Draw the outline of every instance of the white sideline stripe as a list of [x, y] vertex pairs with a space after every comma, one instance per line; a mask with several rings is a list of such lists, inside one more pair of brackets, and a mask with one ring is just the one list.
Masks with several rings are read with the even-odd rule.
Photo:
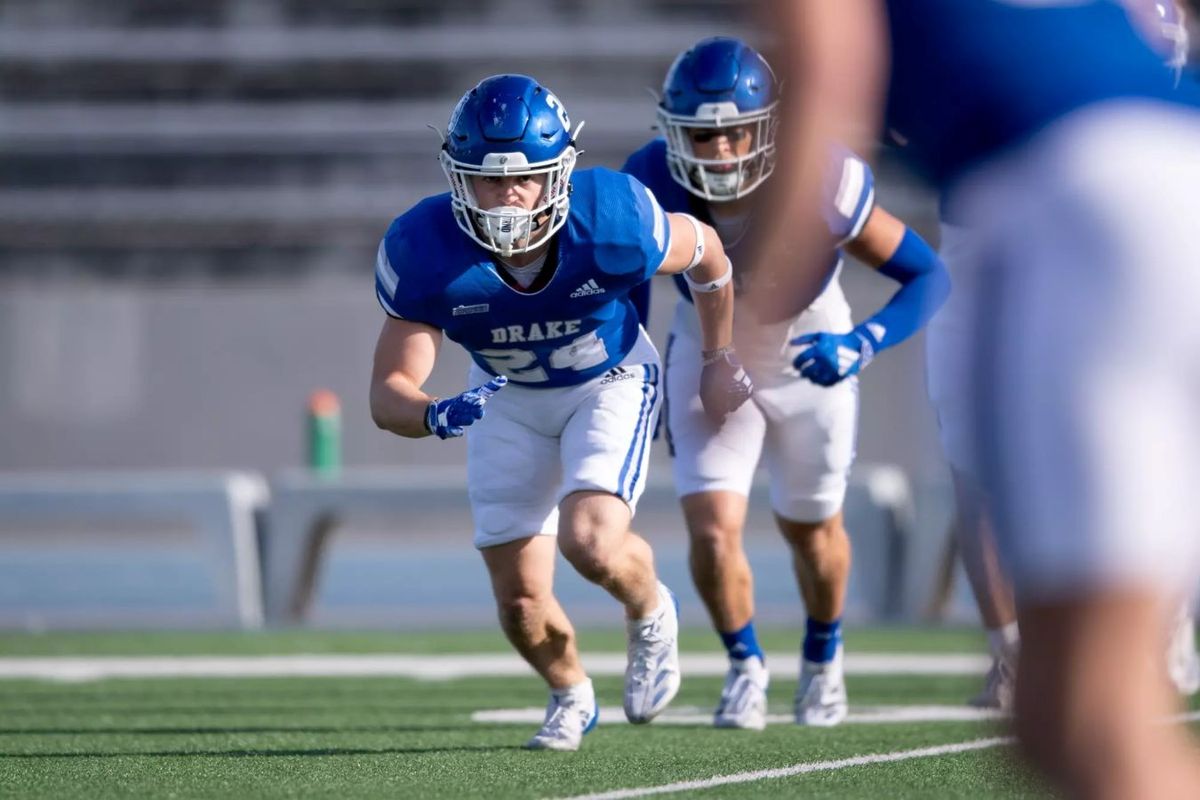
[[[618, 800], [693, 790], [700, 790], [726, 785], [793, 776], [808, 773], [839, 770], [852, 767], [948, 755], [1008, 745], [1016, 742], [1013, 736], [1003, 736], [978, 739], [955, 743], [881, 754], [865, 755], [830, 761], [814, 762], [787, 767], [736, 773], [704, 779], [645, 787], [621, 789], [598, 793], [565, 797], [559, 800]], [[1193, 711], [1171, 717], [1172, 722], [1192, 722], [1200, 720], [1200, 711]]]
[[786, 777], [815, 772], [839, 770], [851, 767], [932, 757], [991, 748], [1013, 743], [1013, 737], [991, 737], [963, 742], [888, 753], [859, 756], [843, 759], [799, 764], [788, 767], [745, 772], [649, 787], [622, 789], [599, 793], [572, 796], [562, 800], [614, 800], [713, 788], [719, 786]]
[[[0, 679], [43, 679], [65, 681], [88, 681], [112, 678], [301, 677], [361, 677], [382, 676], [407, 677], [432, 681], [491, 676], [523, 676], [532, 674], [531, 668], [516, 654], [473, 654], [449, 656], [368, 654], [358, 655], [218, 656], [73, 657], [0, 657]], [[973, 675], [985, 673], [991, 661], [987, 655], [850, 653], [845, 656], [845, 673], [852, 675]], [[714, 654], [682, 654], [680, 667], [685, 676], [723, 676], [728, 668], [727, 656]], [[593, 653], [582, 658], [588, 673], [594, 676], [617, 676], [625, 674], [626, 654]], [[798, 672], [799, 654], [770, 653], [766, 660], [783, 674]]]
[[[886, 705], [852, 707], [845, 722], [849, 724], [929, 722], [948, 721], [979, 721], [1005, 719], [1004, 715], [997, 711], [966, 706], [936, 705]], [[471, 714], [472, 721], [482, 723], [501, 723], [540, 724], [544, 719], [545, 707], [479, 710]], [[712, 709], [682, 706], [670, 708], [655, 719], [655, 725], [670, 725], [691, 726], [712, 724]], [[599, 725], [628, 724], [621, 706], [600, 707]], [[767, 714], [767, 724], [794, 724], [793, 714]]]

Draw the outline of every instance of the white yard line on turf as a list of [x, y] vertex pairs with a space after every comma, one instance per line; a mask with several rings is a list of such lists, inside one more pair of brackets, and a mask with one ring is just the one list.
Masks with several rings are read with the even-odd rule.
[[[798, 764], [787, 767], [744, 772], [714, 776], [709, 778], [644, 787], [636, 787], [562, 798], [559, 800], [620, 800], [694, 790], [701, 790], [725, 785], [745, 783], [817, 772], [842, 770], [846, 768], [932, 757], [993, 748], [1014, 743], [1014, 737], [1005, 736], [978, 739], [962, 742], [887, 753], [858, 756], [836, 760]], [[1200, 720], [1200, 710], [1173, 716], [1172, 722], [1194, 722]]]
[[752, 782], [816, 772], [840, 770], [851, 767], [932, 757], [991, 748], [1012, 743], [1012, 737], [991, 737], [963, 742], [888, 753], [859, 756], [837, 760], [806, 763], [780, 768], [751, 771], [656, 786], [622, 789], [592, 794], [572, 796], [563, 800], [615, 800], [706, 789], [726, 785]]
[[[327, 655], [323, 654], [274, 656], [12, 657], [0, 658], [0, 679], [42, 679], [66, 681], [86, 681], [114, 678], [301, 677], [407, 677], [428, 680], [452, 680], [471, 677], [532, 675], [530, 667], [515, 654], [477, 654], [447, 655]], [[983, 674], [991, 662], [986, 655], [956, 654], [847, 653], [844, 661], [847, 675], [968, 675]], [[681, 669], [686, 676], [721, 676], [728, 670], [727, 656], [714, 654], [682, 654]], [[585, 654], [583, 660], [589, 674], [596, 676], [624, 675], [626, 655], [614, 653]], [[781, 674], [796, 673], [799, 665], [796, 653], [769, 653], [766, 659]]]

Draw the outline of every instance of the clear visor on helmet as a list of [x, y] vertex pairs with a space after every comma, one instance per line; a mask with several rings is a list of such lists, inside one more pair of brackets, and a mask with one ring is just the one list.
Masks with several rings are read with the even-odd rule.
[[[709, 201], [728, 201], [746, 196], [761, 184], [774, 170], [776, 158], [775, 139], [777, 123], [774, 104], [758, 111], [739, 113], [733, 103], [703, 104], [694, 116], [672, 114], [659, 107], [658, 120], [667, 142], [667, 161], [673, 179], [697, 196]], [[696, 155], [696, 140], [729, 134], [730, 156], [717, 158], [702, 158]], [[740, 155], [737, 137], [745, 135], [745, 131], [750, 137], [750, 148]]]
[[[481, 246], [504, 257], [533, 250], [544, 242], [566, 222], [569, 205], [569, 182], [576, 160], [576, 149], [569, 145], [558, 158], [542, 162], [528, 163], [523, 153], [489, 153], [482, 164], [470, 164], [454, 160], [444, 149], [440, 155], [440, 161], [451, 187], [452, 209], [459, 227]], [[485, 209], [480, 206], [472, 185], [472, 177], [499, 177], [525, 175], [545, 175], [545, 184], [535, 207], [530, 209], [508, 206]]]

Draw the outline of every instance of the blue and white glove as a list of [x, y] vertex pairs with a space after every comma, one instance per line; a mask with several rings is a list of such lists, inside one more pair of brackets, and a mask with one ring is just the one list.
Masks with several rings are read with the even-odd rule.
[[874, 357], [879, 344], [867, 328], [860, 326], [848, 333], [840, 334], [822, 332], [803, 335], [790, 341], [792, 345], [804, 347], [792, 361], [801, 376], [821, 386], [832, 386], [847, 378], [858, 374]]
[[426, 411], [425, 424], [428, 431], [443, 440], [462, 436], [466, 428], [484, 416], [484, 406], [491, 397], [508, 383], [507, 376], [500, 375], [480, 386], [449, 398], [431, 401]]

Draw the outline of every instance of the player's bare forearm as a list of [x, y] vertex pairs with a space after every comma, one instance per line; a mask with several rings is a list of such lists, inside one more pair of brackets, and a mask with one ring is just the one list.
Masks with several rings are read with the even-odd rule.
[[441, 331], [424, 324], [389, 317], [384, 323], [376, 346], [369, 398], [372, 419], [378, 427], [401, 436], [417, 438], [430, 434], [426, 423], [426, 414], [432, 398], [420, 388], [432, 371], [441, 338]]
[[673, 213], [667, 215], [671, 232], [671, 247], [658, 272], [662, 274], [683, 274], [690, 286], [702, 333], [703, 349], [711, 351], [732, 344], [733, 305], [734, 301], [731, 266], [717, 231], [686, 214]]
[[[731, 276], [732, 265], [724, 250], [718, 234], [710, 227], [704, 226], [705, 249], [699, 263], [688, 271], [687, 276], [691, 295], [698, 315], [704, 350], [710, 351], [731, 345], [734, 307], [734, 287]], [[713, 291], [707, 290], [716, 285], [720, 287]]]
[[734, 302], [733, 284], [729, 283], [715, 292], [703, 293], [693, 290], [692, 295], [702, 335], [702, 350], [711, 351], [731, 345], [733, 337], [732, 331]]
[[373, 381], [370, 393], [370, 404], [372, 419], [379, 428], [407, 438], [419, 438], [430, 435], [426, 422], [426, 415], [429, 404], [434, 398], [415, 387], [407, 377], [397, 372], [380, 381]]
[[762, 3], [764, 16], [780, 35], [779, 72], [785, 87], [781, 116], [779, 162], [762, 206], [766, 210], [754, 263], [744, 265], [755, 279], [748, 284], [748, 300], [764, 319], [779, 320], [790, 316], [813, 301], [826, 284], [827, 238], [819, 212], [820, 194], [830, 144], [836, 142], [864, 154], [875, 139], [886, 52], [883, 32], [886, 21], [878, 0], [808, 0], [802, 3]]

